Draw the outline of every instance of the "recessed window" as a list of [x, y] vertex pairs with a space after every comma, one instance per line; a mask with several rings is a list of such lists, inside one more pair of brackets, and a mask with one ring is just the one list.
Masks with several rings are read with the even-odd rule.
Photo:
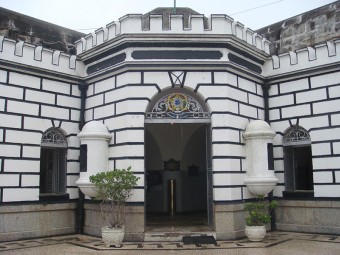
[[311, 140], [308, 131], [297, 125], [295, 125], [286, 130], [283, 138], [284, 154], [284, 165], [285, 183], [286, 195], [290, 193], [297, 193], [303, 194], [306, 196], [312, 196], [313, 192], [313, 172], [312, 161]]
[[61, 195], [65, 194], [66, 190], [66, 160], [67, 142], [65, 136], [61, 130], [56, 128], [49, 129], [43, 134], [41, 142], [40, 170], [40, 197], [52, 196]]

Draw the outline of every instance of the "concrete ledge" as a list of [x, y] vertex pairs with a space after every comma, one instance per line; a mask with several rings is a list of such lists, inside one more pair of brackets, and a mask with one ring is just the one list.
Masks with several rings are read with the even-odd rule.
[[241, 238], [245, 236], [244, 230], [245, 226], [245, 221], [244, 206], [243, 202], [238, 204], [231, 204], [215, 205], [215, 222], [216, 240], [233, 240]]
[[74, 234], [76, 227], [76, 203], [72, 202], [73, 203], [43, 204], [8, 205], [2, 205], [0, 208], [0, 241], [11, 241], [23, 239], [52, 236], [70, 234]]
[[277, 230], [288, 231], [301, 232], [314, 233], [335, 234], [340, 235], [340, 201], [324, 201], [310, 200], [306, 201], [294, 200], [283, 200], [279, 202], [279, 206], [276, 212], [276, 226]]

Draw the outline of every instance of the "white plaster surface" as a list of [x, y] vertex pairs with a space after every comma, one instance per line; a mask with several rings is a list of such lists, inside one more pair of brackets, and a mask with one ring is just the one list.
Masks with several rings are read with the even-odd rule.
[[218, 173], [213, 175], [213, 184], [214, 186], [233, 185], [243, 185], [244, 183], [243, 178], [244, 180], [244, 173], [237, 173], [233, 174], [227, 173]]
[[5, 162], [5, 172], [21, 172], [25, 173], [26, 172], [30, 172], [39, 173], [40, 169], [40, 162], [39, 160], [35, 161], [30, 160], [10, 159], [6, 159]]
[[40, 145], [42, 136], [43, 135], [37, 132], [22, 131], [16, 130], [7, 130], [6, 133], [6, 142], [18, 143], [27, 144], [31, 144]]
[[0, 71], [0, 82], [6, 83], [7, 77], [7, 71], [1, 70]]
[[243, 145], [227, 144], [213, 144], [213, 152], [214, 156], [244, 156], [244, 150]]
[[333, 176], [332, 172], [328, 171], [324, 171], [326, 172], [313, 172], [313, 179], [314, 183], [333, 183]]
[[217, 172], [218, 171], [233, 171], [238, 172], [236, 171], [241, 171], [240, 159], [221, 158], [219, 159], [213, 159], [212, 162], [213, 166], [213, 170]]
[[109, 157], [139, 157], [137, 156], [141, 157], [144, 156], [144, 146], [142, 145], [121, 145], [123, 146], [119, 146], [111, 147], [109, 149]]
[[127, 100], [117, 103], [116, 104], [116, 114], [121, 114], [131, 112], [140, 112], [144, 113], [149, 102], [146, 100]]
[[104, 94], [98, 94], [100, 95], [91, 96], [86, 99], [86, 109], [88, 109], [98, 106], [102, 105], [104, 101]]
[[330, 186], [328, 185], [314, 185], [314, 196], [317, 197], [339, 197], [340, 191], [340, 184], [338, 185], [332, 185], [331, 188], [331, 193], [330, 190]]
[[115, 105], [113, 102], [112, 104], [108, 104], [103, 106], [96, 107], [94, 110], [94, 118], [97, 119], [103, 118], [109, 116], [115, 115]]
[[116, 142], [117, 144], [121, 143], [132, 142], [144, 142], [144, 130], [122, 130], [124, 131], [116, 132]]
[[145, 72], [144, 75], [144, 83], [147, 84], [157, 84], [161, 90], [162, 89], [167, 88], [172, 86], [170, 78], [168, 73], [166, 72]]
[[335, 174], [335, 182], [340, 184], [340, 171], [336, 171]]
[[312, 155], [316, 156], [323, 155], [330, 155], [331, 153], [331, 144], [329, 143], [319, 143], [315, 144], [316, 143], [312, 144]]
[[190, 88], [195, 89], [198, 84], [210, 84], [212, 83], [211, 72], [188, 72], [186, 75], [185, 85]]
[[213, 130], [212, 131], [212, 141], [225, 141], [236, 142], [240, 142], [240, 138], [239, 131], [230, 129], [215, 129]]
[[26, 90], [25, 99], [28, 101], [32, 101], [42, 103], [50, 104], [54, 104], [56, 96], [54, 94], [40, 91], [28, 90]]
[[329, 121], [328, 116], [319, 116], [315, 117], [311, 116], [312, 117], [304, 118], [300, 118], [299, 121], [299, 125], [308, 130], [312, 128], [327, 127], [329, 126]]
[[70, 84], [62, 82], [50, 80], [48, 79], [43, 79], [42, 84], [43, 91], [44, 90], [51, 91], [53, 92], [65, 94], [70, 94]]
[[256, 119], [258, 118], [257, 113], [257, 108], [243, 104], [240, 103], [239, 106], [241, 116], [242, 115], [247, 116], [251, 118]]
[[55, 107], [42, 105], [41, 108], [41, 116], [47, 117], [51, 117], [59, 119], [69, 120], [69, 109], [67, 109], [59, 107]]
[[227, 125], [228, 127], [232, 127], [241, 129], [241, 130], [245, 129], [245, 128], [248, 123], [248, 119], [242, 117], [229, 114], [215, 114], [211, 116], [212, 126], [215, 127], [224, 127]]
[[9, 83], [11, 84], [20, 85], [25, 87], [29, 87], [39, 89], [40, 87], [40, 78], [35, 77], [33, 76], [21, 74], [13, 72], [10, 72], [9, 77]]
[[295, 80], [294, 81], [286, 82], [280, 84], [280, 92], [283, 93], [290, 93], [294, 91], [305, 90], [309, 88], [308, 79], [306, 78], [303, 79]]
[[[111, 78], [106, 79], [102, 81], [96, 82], [94, 86], [95, 86], [94, 88], [95, 94], [101, 93], [111, 89], [114, 89], [115, 87], [115, 77], [111, 77]], [[90, 91], [90, 88], [89, 89]]]
[[[144, 172], [144, 167], [145, 169], [144, 163], [144, 159], [117, 159], [116, 162], [116, 168], [120, 169], [125, 168], [131, 167], [132, 171], [139, 172]], [[109, 168], [109, 169], [113, 169], [113, 165], [112, 164]]]
[[331, 123], [333, 126], [338, 125], [340, 125], [340, 114], [331, 114]]
[[327, 113], [340, 111], [339, 110], [340, 99], [336, 100], [331, 100], [317, 103], [313, 103], [313, 112], [314, 114]]
[[340, 128], [329, 128], [325, 129], [319, 130], [314, 130], [310, 131], [310, 134], [312, 141], [316, 141], [331, 140], [336, 139], [334, 140], [340, 139]]
[[153, 86], [140, 86], [134, 85], [136, 86], [130, 86], [119, 88], [115, 90], [107, 92], [105, 95], [105, 102], [107, 103], [116, 101], [128, 98], [138, 98], [143, 97], [148, 98], [152, 98], [159, 91]]
[[21, 174], [21, 187], [30, 187], [34, 186], [39, 187], [40, 181], [40, 176], [39, 174], [35, 175], [27, 175], [23, 174], [22, 176]]
[[139, 72], [127, 72], [120, 75], [117, 75], [116, 86], [119, 87], [123, 85], [130, 84], [140, 84], [141, 82], [141, 73]]
[[340, 142], [334, 142], [333, 145], [333, 153], [336, 154], [340, 154]]
[[67, 162], [67, 173], [79, 173], [79, 171], [80, 167], [79, 162]]
[[241, 188], [214, 188], [213, 192], [214, 196], [214, 201], [227, 201], [236, 200], [240, 200], [242, 199]]
[[0, 84], [0, 90], [5, 91], [7, 91], [2, 95], [5, 96], [7, 98], [12, 98], [21, 99], [22, 101], [23, 97], [24, 89], [19, 87], [15, 87], [13, 86]]
[[339, 169], [340, 161], [340, 157], [325, 157], [321, 158], [313, 158], [313, 169]]
[[256, 93], [256, 84], [253, 82], [243, 78], [239, 77], [238, 80], [238, 87], [241, 89], [254, 93]]
[[7, 189], [3, 189], [3, 202], [7, 202], [24, 201], [35, 201], [39, 199], [39, 189], [37, 188], [9, 188]]
[[4, 144], [0, 144], [0, 156], [5, 157], [20, 157], [20, 153], [21, 149], [20, 146], [16, 145]]
[[278, 88], [278, 84], [272, 84], [269, 89], [269, 96], [274, 96], [279, 94]]
[[0, 99], [0, 111], [4, 111], [5, 107], [5, 101], [6, 103], [5, 99]]
[[81, 103], [80, 98], [76, 98], [68, 96], [58, 95], [57, 96], [57, 104], [58, 106], [62, 106], [72, 108], [80, 109], [80, 105]]
[[296, 101], [299, 105], [299, 103], [311, 102], [321, 100], [325, 100], [327, 97], [326, 89], [318, 89], [316, 90], [312, 90], [305, 92], [301, 92], [296, 94]]
[[7, 103], [7, 111], [21, 114], [35, 115], [37, 116], [39, 112], [39, 105], [37, 104], [27, 103], [23, 102], [13, 101], [9, 100]]
[[210, 100], [208, 101], [210, 108], [211, 111], [214, 112], [218, 111], [223, 112], [227, 111], [230, 112], [238, 114], [238, 104], [237, 102], [226, 99], [222, 99], [224, 100]]
[[318, 76], [312, 77], [311, 78], [311, 86], [312, 88], [321, 87], [337, 84], [339, 83], [340, 77], [340, 72], [335, 72], [337, 73], [332, 73]]
[[229, 84], [234, 86], [237, 87], [237, 76], [228, 72], [214, 72], [214, 78], [215, 84]]
[[19, 181], [20, 175], [18, 174], [0, 174], [0, 186], [2, 187], [19, 186]]
[[138, 115], [125, 115], [123, 116], [115, 117], [108, 119], [105, 120], [105, 124], [107, 125], [109, 130], [119, 129], [123, 128], [140, 127], [144, 127], [144, 116]]
[[281, 110], [283, 119], [284, 118], [288, 118], [300, 116], [310, 115], [311, 113], [311, 109], [309, 104], [305, 104], [303, 105], [293, 106], [284, 108]]
[[251, 94], [249, 94], [249, 104], [251, 104], [259, 107], [264, 108], [264, 101], [263, 97]]
[[294, 104], [294, 99], [293, 95], [282, 95], [284, 96], [280, 96], [270, 97], [269, 100], [269, 107], [271, 108], [276, 107], [280, 107], [288, 105], [290, 105]]
[[6, 114], [0, 113], [0, 126], [2, 127], [19, 128], [21, 127], [21, 116], [13, 115]]
[[340, 86], [332, 86], [334, 87], [329, 87], [329, 94], [330, 98], [340, 97]]

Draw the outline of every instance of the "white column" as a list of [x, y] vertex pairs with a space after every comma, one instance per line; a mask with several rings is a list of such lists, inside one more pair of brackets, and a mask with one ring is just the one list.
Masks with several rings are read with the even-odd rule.
[[88, 197], [94, 197], [95, 193], [94, 185], [89, 181], [89, 177], [99, 172], [108, 171], [108, 144], [112, 136], [108, 131], [106, 126], [102, 123], [98, 121], [91, 121], [86, 124], [78, 135], [82, 145], [87, 145], [87, 172], [80, 172], [80, 178], [76, 182], [81, 191]]
[[267, 147], [268, 143], [272, 143], [273, 139], [276, 134], [270, 127], [267, 122], [260, 120], [255, 120], [249, 123], [243, 135], [246, 142], [246, 175], [244, 179], [244, 183], [246, 184], [249, 191], [256, 195], [264, 195], [272, 191], [278, 180], [274, 175], [274, 171], [268, 169], [268, 152]]

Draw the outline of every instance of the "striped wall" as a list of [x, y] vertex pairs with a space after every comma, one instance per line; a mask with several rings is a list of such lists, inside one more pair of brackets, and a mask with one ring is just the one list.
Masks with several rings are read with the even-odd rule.
[[[196, 92], [201, 98], [205, 100], [210, 110], [211, 116], [212, 138], [213, 179], [214, 201], [233, 201], [251, 197], [243, 183], [245, 154], [242, 133], [249, 121], [253, 119], [264, 119], [263, 92], [261, 86], [252, 81], [228, 72], [212, 72], [196, 71], [194, 72], [186, 72], [182, 84], [185, 88]], [[172, 72], [156, 71], [148, 72], [127, 72], [89, 85], [86, 104], [86, 121], [95, 120], [102, 120], [107, 126], [113, 137], [110, 143], [109, 156], [109, 168], [123, 168], [131, 165], [137, 176], [141, 178], [134, 196], [132, 200], [136, 202], [144, 202], [144, 114], [149, 103], [155, 95], [164, 89], [173, 86], [174, 79], [171, 79]], [[176, 72], [177, 76], [182, 72]]]
[[270, 123], [272, 127], [277, 133], [274, 145], [274, 158], [276, 174], [280, 180], [275, 190], [275, 196], [281, 196], [284, 189], [284, 164], [282, 138], [284, 131], [292, 125], [297, 124], [306, 129], [310, 133], [312, 144], [312, 153], [313, 169], [314, 189], [315, 197], [339, 197], [340, 193], [340, 88], [340, 72], [328, 72], [330, 73], [319, 75], [314, 75], [309, 77], [292, 80], [271, 85], [269, 92], [270, 96], [269, 101]]
[[74, 182], [78, 179], [79, 167], [79, 142], [76, 136], [79, 131], [78, 127], [80, 111], [80, 93], [77, 85], [44, 78], [38, 76], [28, 75], [10, 71], [0, 70], [0, 202], [25, 201], [35, 201], [39, 199], [40, 159], [40, 146], [42, 135], [46, 130], [52, 127], [57, 127], [63, 130], [66, 134], [68, 144], [67, 155], [67, 193], [69, 193], [71, 198], [78, 198], [78, 189]]

